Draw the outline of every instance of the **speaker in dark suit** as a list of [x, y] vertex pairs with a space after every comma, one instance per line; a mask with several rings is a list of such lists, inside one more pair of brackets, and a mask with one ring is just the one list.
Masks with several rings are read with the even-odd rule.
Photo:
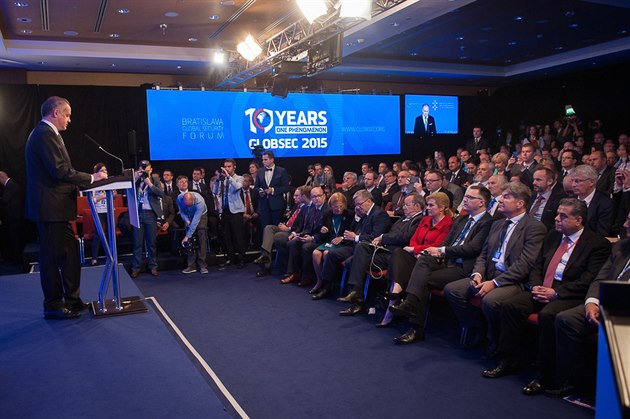
[[549, 232], [545, 239], [545, 243], [529, 278], [527, 291], [504, 301], [501, 311], [501, 334], [498, 348], [503, 357], [498, 366], [484, 373], [493, 376], [502, 375], [505, 366], [513, 366], [519, 363], [519, 357], [528, 316], [538, 312], [539, 336], [538, 363], [540, 367], [540, 377], [529, 383], [524, 390], [528, 394], [534, 394], [556, 386], [554, 378], [556, 359], [564, 356], [564, 352], [557, 355], [555, 321], [556, 315], [562, 311], [580, 305], [591, 283], [610, 254], [610, 243], [600, 235], [584, 228], [587, 209], [584, 203], [573, 198], [562, 201], [557, 211], [559, 220], [555, 229]]
[[429, 115], [429, 104], [422, 104], [422, 114], [416, 117], [414, 127], [414, 135], [422, 137], [431, 136], [436, 135], [436, 125], [435, 120], [433, 116]]
[[69, 222], [77, 217], [77, 187], [86, 188], [93, 182], [107, 177], [105, 173], [100, 172], [93, 175], [75, 170], [59, 131], [65, 131], [70, 121], [71, 108], [67, 99], [54, 96], [47, 99], [42, 105], [41, 112], [43, 118], [31, 132], [26, 144], [27, 201], [26, 216], [37, 224], [40, 243], [40, 276], [44, 297], [44, 316], [48, 318], [70, 318], [79, 316], [77, 312], [86, 307], [80, 298], [80, 265], [78, 245]]
[[261, 229], [270, 224], [274, 225], [278, 224], [286, 207], [286, 203], [284, 198], [284, 194], [289, 191], [289, 177], [285, 169], [275, 164], [273, 152], [269, 151], [263, 153], [262, 158], [263, 167], [257, 173], [254, 188], [254, 193], [259, 193], [259, 203], [260, 225]]

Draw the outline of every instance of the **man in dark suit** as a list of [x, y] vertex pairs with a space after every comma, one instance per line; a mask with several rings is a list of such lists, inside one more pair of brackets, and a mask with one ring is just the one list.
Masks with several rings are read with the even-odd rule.
[[535, 395], [554, 386], [554, 379], [556, 352], [556, 343], [555, 318], [558, 313], [576, 306], [582, 301], [591, 283], [610, 254], [610, 243], [600, 235], [584, 228], [587, 215], [587, 209], [584, 203], [574, 198], [566, 198], [561, 201], [557, 211], [555, 229], [547, 234], [544, 245], [527, 283], [528, 290], [505, 301], [501, 310], [501, 334], [498, 348], [502, 358], [496, 367], [483, 371], [483, 377], [496, 378], [514, 372], [518, 365], [528, 316], [538, 312], [539, 335], [538, 362], [540, 369], [539, 377], [525, 386], [522, 391], [527, 395]]
[[24, 227], [23, 219], [24, 215], [24, 192], [22, 188], [14, 179], [9, 177], [5, 172], [0, 171], [0, 183], [2, 186], [0, 200], [0, 219], [2, 222], [2, 229], [3, 237], [2, 250], [3, 256], [7, 262], [14, 263], [20, 263], [23, 245]]
[[329, 174], [324, 172], [323, 167], [321, 163], [314, 163], [315, 174], [312, 186], [318, 186], [322, 187], [325, 192], [327, 188], [331, 193], [336, 188], [335, 179]]
[[466, 144], [466, 149], [471, 155], [475, 155], [479, 154], [484, 151], [488, 151], [490, 144], [488, 139], [482, 137], [483, 131], [480, 126], [474, 126], [473, 129], [473, 138], [468, 140]]
[[562, 188], [553, 187], [557, 185], [556, 178], [556, 173], [550, 169], [542, 166], [537, 168], [533, 175], [533, 191], [536, 194], [528, 211], [531, 216], [544, 224], [548, 231], [554, 230], [555, 224], [556, 210], [561, 199], [566, 197]]
[[362, 188], [358, 183], [357, 173], [353, 172], [345, 172], [343, 176], [343, 181], [340, 188], [335, 189], [334, 191], [342, 193], [345, 196], [348, 203], [348, 208], [354, 209], [354, 204], [353, 197], [356, 192]]
[[408, 344], [424, 339], [424, 327], [429, 303], [430, 289], [443, 289], [445, 285], [471, 274], [476, 259], [480, 253], [494, 219], [487, 212], [487, 206], [491, 198], [490, 192], [487, 188], [477, 185], [473, 185], [468, 188], [463, 201], [467, 215], [458, 217], [455, 221], [448, 235], [439, 247], [429, 247], [419, 256], [412, 272], [406, 289], [407, 297], [399, 304], [391, 307], [391, 311], [395, 314], [410, 318], [411, 328], [404, 334], [394, 339], [396, 344]]
[[376, 186], [376, 173], [370, 170], [364, 175], [363, 182], [363, 186], [366, 190], [372, 194], [373, 198], [375, 204], [380, 207], [382, 202], [382, 197], [381, 192]]
[[604, 236], [609, 236], [614, 222], [615, 205], [611, 198], [605, 194], [596, 190], [597, 177], [597, 173], [595, 169], [588, 165], [581, 165], [576, 167], [571, 177], [573, 191], [576, 197], [585, 202], [588, 208], [588, 217], [586, 225], [588, 228]]
[[373, 264], [383, 269], [387, 269], [394, 249], [403, 247], [408, 245], [420, 222], [425, 199], [415, 192], [406, 196], [404, 200], [404, 216], [394, 223], [389, 232], [382, 234], [371, 241], [361, 241], [355, 247], [352, 259], [348, 283], [354, 285], [353, 290], [346, 296], [338, 299], [337, 301], [353, 303], [349, 308], [341, 311], [339, 315], [348, 316], [355, 315], [365, 310], [365, 305], [363, 299], [363, 291], [366, 271]]
[[69, 221], [74, 220], [77, 214], [77, 187], [86, 188], [93, 182], [107, 178], [107, 174], [103, 172], [92, 174], [77, 171], [73, 168], [63, 140], [59, 132], [66, 130], [70, 122], [71, 108], [67, 99], [54, 96], [45, 100], [41, 108], [42, 119], [30, 134], [26, 144], [27, 199], [26, 216], [37, 224], [40, 243], [40, 277], [44, 298], [44, 318], [63, 319], [78, 317], [80, 311], [88, 307], [80, 298], [80, 265], [78, 244]]
[[433, 194], [439, 192], [443, 192], [448, 196], [449, 200], [449, 207], [452, 208], [453, 206], [453, 194], [449, 191], [443, 187], [443, 183], [444, 175], [440, 171], [434, 170], [427, 170], [424, 175], [424, 183], [426, 186], [426, 191], [428, 195]]
[[[490, 354], [496, 351], [496, 340], [499, 336], [501, 302], [523, 291], [524, 282], [532, 269], [542, 245], [546, 230], [543, 224], [529, 216], [525, 211], [531, 198], [531, 192], [525, 184], [512, 182], [505, 185], [499, 201], [498, 210], [507, 218], [494, 222], [480, 254], [476, 260], [472, 276], [447, 284], [444, 289], [445, 296], [462, 325], [477, 331], [482, 327], [484, 316], [488, 323], [488, 338], [494, 344], [489, 347]], [[469, 302], [473, 298], [481, 298], [481, 312]]]
[[397, 173], [392, 170], [387, 170], [384, 174], [384, 179], [385, 184], [381, 191], [382, 202], [381, 205], [382, 208], [386, 208], [388, 203], [392, 203], [393, 195], [400, 190], [397, 181]]
[[162, 178], [163, 188], [165, 195], [169, 195], [172, 199], [173, 203], [176, 203], [179, 192], [178, 188], [174, 179], [173, 172], [169, 169], [165, 169], [162, 173]]
[[596, 190], [601, 192], [610, 197], [613, 192], [615, 181], [615, 168], [607, 165], [605, 152], [601, 150], [595, 150], [590, 155], [590, 165], [597, 171], [597, 177]]
[[447, 175], [449, 182], [461, 187], [466, 184], [470, 183], [472, 177], [461, 168], [461, 164], [459, 159], [455, 156], [451, 156], [448, 161], [448, 165], [450, 173]]
[[390, 219], [386, 212], [377, 207], [373, 202], [371, 194], [365, 190], [360, 190], [354, 194], [353, 198], [355, 206], [355, 220], [350, 229], [345, 231], [343, 236], [346, 245], [329, 251], [324, 263], [322, 271], [322, 279], [324, 283], [319, 292], [311, 296], [315, 300], [321, 299], [328, 295], [332, 287], [332, 283], [337, 276], [342, 263], [353, 254], [355, 245], [362, 241], [372, 241], [378, 236], [387, 232], [391, 225]]
[[[584, 356], [586, 349], [594, 345], [591, 338], [597, 333], [600, 320], [599, 291], [601, 281], [615, 281], [626, 282], [630, 281], [630, 239], [624, 239], [615, 244], [611, 253], [587, 291], [584, 303], [570, 309], [557, 314], [555, 323], [557, 340], [556, 377], [557, 387], [546, 391], [549, 396], [562, 397], [576, 392], [583, 394], [593, 394], [594, 388], [595, 363], [591, 360], [587, 361], [588, 357]], [[625, 228], [630, 238], [630, 212], [626, 217]]]
[[402, 170], [398, 173], [397, 180], [400, 190], [393, 195], [391, 203], [392, 204], [388, 210], [388, 215], [391, 217], [395, 216], [400, 217], [404, 215], [404, 207], [405, 197], [415, 191], [411, 182], [411, 178], [409, 172], [404, 170]]
[[435, 120], [433, 116], [429, 115], [429, 104], [422, 104], [422, 114], [416, 117], [414, 127], [414, 134], [422, 138], [428, 136], [432, 136], [436, 134], [436, 127]]
[[289, 191], [289, 178], [285, 169], [275, 164], [274, 154], [270, 151], [265, 151], [262, 156], [263, 169], [257, 172], [254, 188], [256, 193], [260, 195], [259, 204], [260, 226], [261, 229], [270, 224], [277, 226], [286, 207], [286, 203], [284, 198], [284, 194]]
[[[508, 163], [506, 170], [509, 170], [511, 176], [521, 176], [522, 181], [532, 189], [534, 171], [538, 168], [538, 164], [535, 160], [535, 148], [531, 142], [523, 145], [519, 155], [520, 163], [514, 164]], [[509, 162], [514, 162], [513, 157]]]

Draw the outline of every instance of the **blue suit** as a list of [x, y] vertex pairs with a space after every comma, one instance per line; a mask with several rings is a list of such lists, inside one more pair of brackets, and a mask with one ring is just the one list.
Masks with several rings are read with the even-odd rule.
[[286, 206], [286, 202], [283, 195], [289, 191], [289, 178], [285, 169], [276, 165], [273, 170], [273, 174], [271, 180], [268, 185], [265, 176], [266, 169], [262, 168], [257, 172], [254, 189], [256, 193], [261, 189], [265, 190], [269, 188], [273, 188], [273, 193], [268, 195], [261, 195], [259, 201], [259, 210], [261, 231], [268, 224], [277, 225]]

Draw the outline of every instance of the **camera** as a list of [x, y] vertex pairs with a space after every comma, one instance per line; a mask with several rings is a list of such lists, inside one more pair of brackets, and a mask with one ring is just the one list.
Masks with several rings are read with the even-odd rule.
[[150, 162], [146, 160], [144, 160], [140, 162], [140, 177], [143, 179], [145, 179], [149, 177], [150, 175], [150, 171], [146, 168], [150, 166]]
[[194, 233], [186, 242], [182, 244], [182, 247], [181, 252], [186, 255], [193, 254], [199, 249], [199, 244], [196, 233], [195, 235]]

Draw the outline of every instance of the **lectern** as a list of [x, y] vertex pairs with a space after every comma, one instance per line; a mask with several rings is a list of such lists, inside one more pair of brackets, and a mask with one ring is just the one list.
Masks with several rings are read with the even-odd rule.
[[[98, 300], [90, 303], [92, 314], [97, 317], [110, 316], [143, 312], [148, 311], [140, 296], [126, 297], [121, 297], [119, 280], [116, 238], [116, 222], [114, 208], [114, 190], [126, 189], [128, 205], [128, 209], [131, 225], [139, 228], [136, 193], [133, 180], [133, 170], [129, 169], [120, 176], [112, 177], [93, 183], [89, 189], [84, 189], [93, 216], [95, 228], [103, 246], [106, 256], [106, 261], [98, 292]], [[104, 231], [96, 210], [93, 198], [93, 192], [105, 191], [106, 196], [108, 227], [107, 236]], [[111, 282], [113, 290], [113, 298], [107, 300], [107, 292]]]

